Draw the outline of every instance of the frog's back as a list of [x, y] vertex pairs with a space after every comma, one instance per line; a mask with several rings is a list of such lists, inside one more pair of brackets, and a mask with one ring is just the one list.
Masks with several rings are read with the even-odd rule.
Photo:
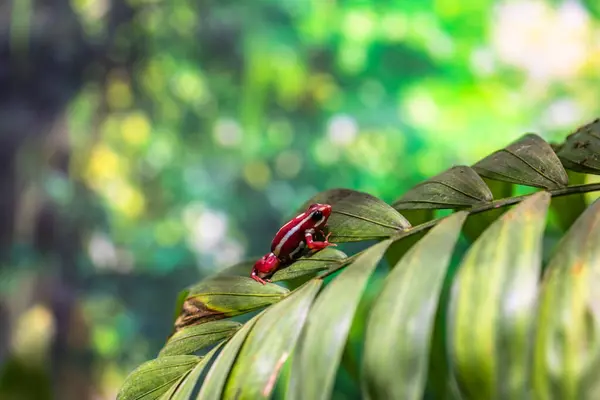
[[305, 231], [310, 220], [310, 216], [305, 213], [302, 213], [288, 222], [278, 231], [273, 240], [271, 246], [271, 250], [279, 259], [286, 259], [294, 256], [299, 253], [304, 244], [304, 239]]

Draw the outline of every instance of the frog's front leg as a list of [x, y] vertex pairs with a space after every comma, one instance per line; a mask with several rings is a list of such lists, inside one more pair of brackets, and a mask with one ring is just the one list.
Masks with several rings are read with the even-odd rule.
[[264, 285], [268, 282], [272, 282], [271, 281], [270, 279], [262, 279], [259, 275], [258, 271], [256, 269], [254, 267], [251, 273], [251, 278], [256, 281]]
[[337, 246], [337, 245], [328, 241], [328, 239], [331, 234], [331, 232], [326, 236], [325, 241], [314, 241], [313, 238], [313, 232], [308, 230], [305, 234], [305, 238], [307, 246], [310, 249], [317, 249], [317, 250], [325, 248], [329, 246]]
[[317, 231], [319, 234], [320, 235], [324, 237], [325, 237], [325, 231], [323, 230], [325, 227], [321, 228], [318, 228]]
[[324, 228], [319, 228], [318, 231], [321, 236], [325, 237], [325, 241], [328, 242], [328, 239], [332, 232], [330, 232], [326, 235], [324, 230], [323, 229], [328, 227], [322, 227]]

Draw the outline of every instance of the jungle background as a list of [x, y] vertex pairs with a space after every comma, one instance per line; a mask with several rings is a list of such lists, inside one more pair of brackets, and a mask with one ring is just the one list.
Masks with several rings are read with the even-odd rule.
[[[594, 0], [545, 1], [439, 0], [355, 1], [313, 0], [1, 0], [0, 9], [0, 399], [113, 399], [128, 372], [157, 354], [171, 330], [177, 292], [208, 274], [245, 258], [262, 256], [285, 217], [316, 192], [339, 186], [362, 190], [391, 203], [409, 187], [453, 165], [471, 164], [527, 132], [536, 132], [547, 140], [560, 142], [576, 127], [600, 115], [600, 3]], [[336, 398], [354, 398], [343, 383]]]

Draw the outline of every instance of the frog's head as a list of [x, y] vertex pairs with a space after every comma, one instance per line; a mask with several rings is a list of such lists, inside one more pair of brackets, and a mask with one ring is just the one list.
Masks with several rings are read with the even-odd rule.
[[310, 220], [314, 222], [314, 227], [318, 227], [326, 224], [327, 221], [330, 215], [332, 210], [332, 206], [328, 204], [312, 203], [308, 208], [306, 212], [308, 214], [310, 214]]

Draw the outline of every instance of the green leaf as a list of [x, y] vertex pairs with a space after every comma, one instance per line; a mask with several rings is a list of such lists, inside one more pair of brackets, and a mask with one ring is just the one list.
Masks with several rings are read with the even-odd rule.
[[259, 318], [266, 311], [263, 311], [244, 324], [244, 325], [225, 345], [223, 349], [208, 372], [196, 400], [220, 400], [228, 375], [241, 347], [253, 326]]
[[183, 305], [185, 301], [189, 294], [189, 289], [185, 289], [181, 291], [180, 291], [177, 298], [174, 316], [174, 321], [177, 321], [177, 318], [180, 316], [183, 309]]
[[403, 210], [403, 214], [409, 221], [412, 227], [416, 226], [434, 219], [434, 209], [409, 209], [407, 210]]
[[347, 256], [345, 253], [332, 247], [328, 247], [317, 252], [300, 258], [289, 266], [279, 270], [273, 275], [271, 279], [273, 282], [293, 279], [298, 277], [316, 273], [323, 270], [326, 270], [332, 267], [341, 265], [346, 260]]
[[525, 398], [530, 384], [530, 372], [531, 337], [536, 307], [537, 284], [541, 266], [542, 240], [550, 197], [548, 192], [538, 192], [504, 214], [486, 230], [467, 252], [458, 271], [453, 285], [450, 303], [448, 338], [450, 358], [456, 380], [465, 398], [472, 399], [492, 399], [499, 393], [505, 394], [504, 398], [515, 399]]
[[226, 321], [214, 321], [182, 328], [170, 337], [168, 341], [159, 354], [159, 357], [164, 356], [182, 355], [187, 354], [192, 354], [201, 349], [216, 343], [231, 336], [243, 325], [237, 322], [225, 320]]
[[220, 348], [224, 342], [221, 342], [202, 358], [200, 362], [187, 374], [181, 377], [176, 385], [173, 385], [170, 390], [161, 397], [161, 400], [189, 400], [196, 385], [203, 371]]
[[131, 373], [126, 379], [117, 396], [117, 400], [151, 400], [158, 399], [169, 390], [171, 386], [177, 383], [181, 377], [185, 375], [195, 367], [200, 362], [201, 358], [197, 356], [189, 355], [182, 356], [173, 356], [163, 357], [144, 363]]
[[317, 202], [332, 205], [332, 213], [328, 220], [328, 230], [332, 233], [330, 238], [332, 242], [350, 242], [386, 238], [400, 231], [410, 228], [410, 223], [399, 213], [386, 203], [369, 194], [349, 189], [332, 189], [320, 193], [309, 200], [301, 207], [301, 211], [305, 210], [309, 204]]
[[191, 288], [187, 298], [184, 302], [182, 312], [175, 323], [177, 331], [183, 327], [247, 313], [277, 302], [288, 294], [289, 290], [275, 284], [269, 283], [263, 285], [248, 277], [222, 275], [217, 275], [200, 282]]
[[434, 324], [439, 295], [442, 288], [447, 268], [467, 212], [460, 212], [450, 216], [434, 228], [402, 258], [387, 278], [383, 288], [372, 308], [367, 327], [362, 374], [366, 398], [381, 399], [422, 399], [428, 368], [430, 342]]
[[564, 187], [568, 184], [568, 177], [558, 157], [547, 142], [537, 135], [530, 133], [523, 136], [503, 149], [495, 152], [473, 165], [473, 169], [481, 176], [502, 181], [549, 189]]
[[[556, 219], [560, 227], [565, 231], [567, 231], [575, 221], [585, 210], [587, 206], [585, 196], [583, 193], [579, 193], [566, 196], [553, 197], [551, 203], [551, 207], [556, 217]], [[567, 171], [569, 178], [570, 185], [584, 184], [586, 175], [572, 171]]]
[[457, 245], [451, 261], [446, 273], [441, 291], [439, 296], [438, 307], [435, 318], [430, 347], [430, 359], [429, 357], [425, 399], [446, 400], [462, 400], [455, 381], [451, 373], [447, 348], [447, 333], [448, 305], [451, 293], [451, 287], [458, 268], [458, 263], [462, 257]]
[[567, 400], [584, 399], [596, 399], [600, 393], [600, 294], [597, 287], [600, 281], [600, 201], [596, 201], [584, 212], [558, 244], [555, 253], [546, 270], [541, 290], [537, 322], [538, 330], [535, 338], [534, 369], [533, 385], [539, 398]]
[[294, 351], [292, 351], [283, 365], [279, 374], [279, 375], [272, 398], [277, 399], [287, 399], [287, 395], [291, 373], [291, 368], [292, 362], [294, 355]]
[[[423, 230], [423, 231], [406, 237], [401, 240], [397, 240], [392, 243], [385, 254], [385, 258], [390, 266], [394, 266], [411, 247], [424, 237], [428, 230]], [[403, 215], [407, 218], [414, 228], [415, 227], [434, 219], [434, 209], [411, 209], [403, 211]]]
[[558, 156], [565, 167], [571, 170], [584, 173], [596, 174], [600, 174], [600, 119], [597, 119], [592, 122], [577, 129], [577, 131], [567, 137], [566, 141], [562, 144], [557, 152]]
[[[473, 242], [496, 220], [505, 212], [505, 208], [496, 208], [482, 213], [470, 214], [465, 223], [463, 229], [463, 234]], [[510, 183], [501, 181], [491, 180], [487, 178], [482, 178], [493, 194], [494, 199], [501, 199], [513, 196], [513, 191], [514, 185]]]
[[411, 189], [391, 205], [397, 210], [408, 209], [449, 209], [469, 207], [477, 204], [489, 202], [493, 199], [492, 194], [486, 184], [472, 168], [465, 166], [455, 166], [427, 180]]
[[280, 370], [293, 349], [303, 326], [314, 298], [322, 285], [322, 281], [318, 279], [313, 279], [285, 299], [269, 308], [258, 320], [245, 342], [229, 377], [225, 392], [225, 398], [248, 399], [268, 399], [273, 391]]
[[350, 265], [343, 270], [322, 292], [317, 298], [307, 320], [306, 326], [296, 349], [293, 361], [289, 395], [289, 399], [329, 399], [338, 367], [356, 309], [369, 278], [392, 241], [386, 240], [372, 246], [363, 253]]

